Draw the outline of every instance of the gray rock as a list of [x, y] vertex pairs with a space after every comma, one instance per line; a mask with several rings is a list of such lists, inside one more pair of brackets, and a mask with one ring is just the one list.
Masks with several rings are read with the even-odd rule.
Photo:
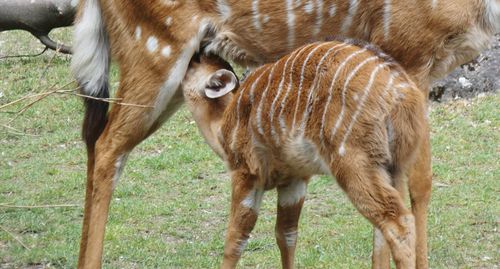
[[500, 90], [500, 34], [497, 34], [490, 49], [487, 50], [470, 63], [465, 64], [458, 68], [445, 78], [435, 83], [432, 88], [430, 94], [431, 100], [440, 101], [461, 98], [471, 98], [485, 92], [495, 92]]

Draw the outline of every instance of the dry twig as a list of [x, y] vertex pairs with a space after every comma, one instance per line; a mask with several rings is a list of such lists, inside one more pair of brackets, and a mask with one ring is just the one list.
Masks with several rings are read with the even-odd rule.
[[22, 205], [16, 205], [0, 204], [0, 207], [5, 208], [16, 208], [25, 209], [44, 208], [52, 208], [71, 207], [80, 207], [80, 205], [76, 204], [64, 204], [46, 205], [34, 205], [30, 206]]
[[13, 238], [21, 245], [26, 249], [29, 250], [31, 250], [28, 246], [23, 243], [19, 238], [9, 231], [2, 226], [0, 224], [0, 229], [1, 229], [11, 236]]

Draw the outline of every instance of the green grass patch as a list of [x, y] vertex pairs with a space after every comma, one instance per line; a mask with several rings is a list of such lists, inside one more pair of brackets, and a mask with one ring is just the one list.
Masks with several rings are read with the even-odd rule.
[[[155, 134], [136, 148], [131, 155], [113, 197], [105, 241], [104, 268], [216, 268], [221, 263], [225, 230], [230, 200], [230, 182], [222, 163], [204, 142], [187, 112], [183, 108]], [[0, 268], [26, 268], [38, 265], [48, 268], [74, 268], [77, 261], [85, 181], [85, 150], [80, 138], [80, 125], [83, 111], [81, 101], [74, 96], [60, 95], [49, 97], [35, 104], [23, 114], [15, 116], [26, 102], [0, 110], [0, 205], [27, 205], [77, 204], [77, 207], [29, 208], [0, 207], [0, 225], [30, 248], [26, 249], [7, 232], [0, 230]], [[472, 100], [433, 105], [431, 114], [434, 182], [429, 222], [429, 257], [432, 268], [496, 268], [500, 262], [500, 240], [498, 230], [500, 211], [500, 154], [500, 93]], [[301, 220], [296, 262], [299, 268], [369, 268], [371, 259], [371, 226], [357, 212], [333, 180], [325, 177], [318, 177], [311, 182]], [[37, 58], [14, 58], [0, 61], [0, 106], [28, 94], [36, 94], [56, 85], [61, 86], [72, 80], [68, 70], [70, 57], [48, 53]], [[276, 194], [271, 190], [265, 196], [258, 222], [240, 264], [240, 268], [276, 268], [280, 266], [279, 253], [274, 237]], [[41, 49], [29, 35], [18, 32], [0, 34], [0, 54], [18, 54], [33, 53]], [[60, 34], [59, 40], [69, 40], [64, 32]], [[116, 87], [116, 70], [114, 70], [112, 86]]]

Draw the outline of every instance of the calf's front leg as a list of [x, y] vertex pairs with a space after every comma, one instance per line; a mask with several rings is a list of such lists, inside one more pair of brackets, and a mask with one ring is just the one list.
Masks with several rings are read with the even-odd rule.
[[230, 219], [225, 241], [223, 262], [221, 268], [235, 268], [247, 243], [250, 234], [253, 229], [257, 219], [259, 210], [263, 195], [264, 189], [257, 186], [258, 181], [256, 176], [251, 174], [245, 170], [232, 171], [232, 195]]

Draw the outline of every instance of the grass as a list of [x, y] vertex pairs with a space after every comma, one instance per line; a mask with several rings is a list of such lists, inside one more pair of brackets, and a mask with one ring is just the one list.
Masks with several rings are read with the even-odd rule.
[[[230, 198], [229, 180], [222, 163], [203, 141], [187, 112], [182, 109], [156, 133], [137, 148], [131, 156], [113, 197], [105, 241], [104, 268], [216, 268], [221, 261], [226, 223]], [[81, 225], [85, 178], [85, 151], [80, 138], [80, 125], [83, 111], [81, 101], [73, 96], [63, 95], [45, 98], [11, 122], [21, 104], [0, 111], [0, 124], [11, 127], [0, 126], [0, 205], [36, 205], [77, 204], [72, 207], [24, 208], [0, 207], [0, 268], [74, 268], [76, 264]], [[430, 265], [434, 268], [498, 268], [500, 261], [499, 249], [500, 193], [500, 93], [483, 97], [443, 104], [433, 104], [431, 113], [434, 181], [429, 223]], [[296, 262], [299, 268], [366, 268], [370, 267], [371, 229], [369, 223], [358, 214], [333, 180], [320, 176], [311, 182], [301, 220]], [[55, 85], [61, 86], [72, 80], [68, 70], [70, 57], [49, 53], [39, 57], [0, 60], [0, 106], [28, 94], [38, 93]], [[276, 194], [268, 191], [255, 230], [240, 263], [240, 268], [277, 268], [280, 264], [278, 250], [274, 240]], [[42, 49], [30, 36], [19, 32], [0, 33], [0, 54], [32, 53]], [[58, 32], [56, 38], [67, 41], [68, 33]], [[12, 235], [29, 247], [25, 249]], [[116, 69], [112, 76], [116, 82]]]

